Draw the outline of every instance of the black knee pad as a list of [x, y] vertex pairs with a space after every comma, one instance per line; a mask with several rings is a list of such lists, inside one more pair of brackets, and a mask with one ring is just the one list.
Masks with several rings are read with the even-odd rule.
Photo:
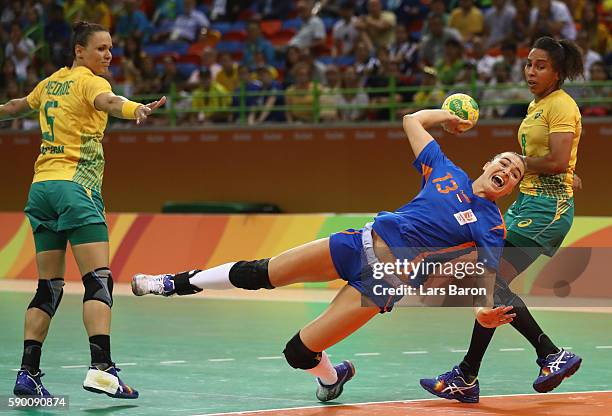
[[84, 302], [92, 300], [96, 300], [104, 303], [111, 307], [113, 303], [113, 285], [112, 274], [109, 268], [103, 267], [104, 268], [99, 268], [83, 276], [82, 279], [85, 290], [83, 301]]
[[522, 299], [509, 288], [508, 283], [500, 277], [496, 277], [495, 287], [494, 292], [494, 306], [514, 306], [515, 308], [524, 307], [526, 306]]
[[236, 287], [248, 290], [257, 290], [262, 288], [269, 289], [274, 289], [274, 286], [270, 283], [268, 271], [268, 265], [270, 258], [253, 261], [239, 261], [231, 267], [229, 274], [229, 281]]
[[63, 294], [63, 288], [65, 283], [63, 278], [56, 278], [54, 279], [46, 280], [40, 279], [38, 282], [38, 286], [34, 297], [27, 308], [37, 308], [47, 313], [52, 319], [61, 301]]
[[322, 355], [321, 352], [313, 352], [304, 345], [298, 333], [287, 343], [283, 353], [287, 361], [292, 368], [307, 370], [317, 366], [321, 360]]

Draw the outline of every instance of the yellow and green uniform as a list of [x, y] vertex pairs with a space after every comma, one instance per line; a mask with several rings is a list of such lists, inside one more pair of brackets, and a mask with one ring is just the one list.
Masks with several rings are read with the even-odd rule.
[[99, 94], [112, 92], [110, 84], [104, 78], [94, 75], [88, 68], [80, 66], [75, 68], [62, 68], [38, 84], [26, 98], [30, 107], [38, 110], [42, 136], [40, 154], [35, 163], [33, 180], [25, 210], [33, 229], [37, 252], [49, 250], [64, 249], [69, 239], [73, 245], [91, 242], [108, 241], [108, 235], [101, 192], [104, 167], [104, 156], [101, 142], [103, 138], [108, 116], [106, 112], [95, 110], [94, 101]]
[[566, 172], [554, 175], [546, 175], [528, 171], [520, 184], [520, 193], [518, 198], [506, 212], [505, 219], [508, 230], [508, 240], [516, 246], [533, 246], [534, 242], [544, 249], [544, 254], [551, 255], [555, 253], [569, 230], [573, 221], [574, 205], [572, 184], [577, 158], [578, 146], [582, 130], [581, 114], [574, 100], [564, 91], [560, 89], [537, 101], [533, 101], [529, 104], [527, 115], [520, 125], [518, 133], [519, 144], [523, 155], [531, 157], [541, 157], [550, 153], [549, 139], [551, 133], [573, 133], [573, 138], [570, 159]]
[[581, 116], [578, 106], [572, 98], [564, 90], [557, 90], [537, 102], [532, 101], [529, 106], [527, 115], [521, 124], [518, 133], [519, 142], [523, 155], [531, 157], [541, 157], [550, 153], [549, 138], [550, 133], [573, 133], [572, 148], [568, 167], [565, 172], [554, 175], [545, 175], [528, 171], [520, 184], [520, 192], [535, 196], [544, 196], [557, 199], [565, 199], [573, 197], [573, 175], [576, 167], [578, 145], [582, 131]]
[[36, 87], [26, 98], [31, 108], [39, 110], [39, 117], [42, 134], [42, 140], [39, 157], [36, 161], [33, 183], [49, 180], [69, 180], [99, 192], [101, 188], [104, 168], [104, 156], [101, 142], [104, 134], [108, 117], [107, 113], [95, 109], [94, 100], [99, 94], [112, 91], [110, 84], [104, 78], [94, 75], [88, 68], [80, 66], [74, 69], [62, 68], [40, 83]]

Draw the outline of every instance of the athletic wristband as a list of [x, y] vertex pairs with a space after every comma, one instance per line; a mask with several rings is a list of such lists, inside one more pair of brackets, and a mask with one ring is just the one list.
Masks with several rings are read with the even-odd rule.
[[127, 119], [136, 119], [136, 117], [135, 112], [138, 107], [142, 105], [142, 104], [128, 100], [123, 103], [122, 108], [122, 118]]

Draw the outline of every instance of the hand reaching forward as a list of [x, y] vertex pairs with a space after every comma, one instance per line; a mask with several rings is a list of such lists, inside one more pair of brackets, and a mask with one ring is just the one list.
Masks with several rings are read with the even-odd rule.
[[167, 100], [165, 95], [158, 100], [144, 105], [139, 106], [135, 111], [136, 121], [137, 124], [140, 124], [146, 120], [149, 115], [153, 113], [157, 109], [165, 104]]
[[494, 308], [483, 307], [477, 308], [476, 315], [476, 319], [480, 325], [486, 328], [495, 328], [504, 324], [510, 323], [516, 315], [515, 313], [507, 313], [514, 308], [511, 306], [501, 306]]

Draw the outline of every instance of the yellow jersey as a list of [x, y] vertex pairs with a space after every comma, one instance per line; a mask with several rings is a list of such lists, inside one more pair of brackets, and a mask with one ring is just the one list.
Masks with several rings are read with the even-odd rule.
[[109, 82], [103, 78], [95, 75], [86, 67], [80, 66], [73, 69], [64, 67], [39, 83], [27, 97], [30, 108], [39, 110], [39, 119], [42, 135], [40, 154], [35, 162], [33, 182], [52, 180], [69, 180], [80, 184], [87, 188], [100, 192], [103, 178], [104, 160], [102, 141], [108, 118], [107, 112], [95, 110], [94, 100], [101, 93], [112, 92]]
[[575, 101], [564, 90], [558, 89], [537, 102], [533, 101], [529, 104], [527, 115], [519, 126], [518, 138], [523, 155], [531, 157], [541, 157], [550, 153], [549, 138], [551, 133], [560, 132], [569, 132], [573, 133], [572, 149], [568, 166], [565, 172], [554, 175], [546, 175], [528, 171], [520, 184], [520, 191], [528, 195], [549, 197], [556, 199], [567, 199], [573, 196], [573, 179], [577, 158], [577, 151], [582, 129], [581, 116], [579, 109]]

